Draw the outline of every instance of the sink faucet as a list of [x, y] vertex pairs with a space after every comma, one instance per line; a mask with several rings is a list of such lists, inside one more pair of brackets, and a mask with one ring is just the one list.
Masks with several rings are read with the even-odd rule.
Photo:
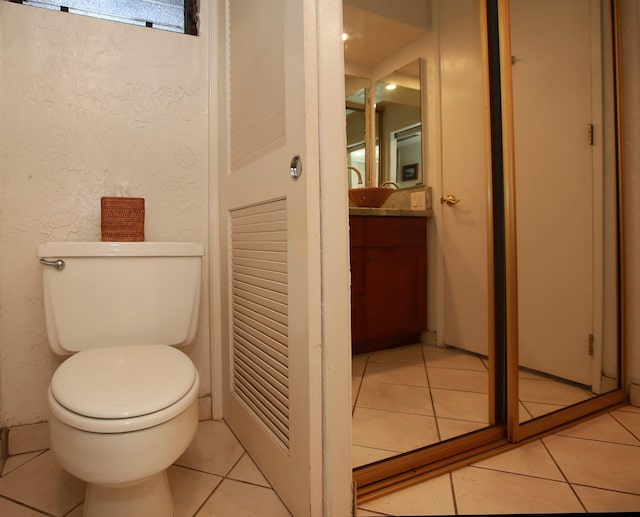
[[395, 187], [397, 189], [399, 189], [399, 186], [394, 182], [390, 181], [386, 181], [379, 185], [380, 187], [384, 187], [386, 185], [391, 185]]
[[358, 184], [362, 184], [363, 183], [361, 174], [359, 170], [356, 167], [352, 166], [347, 166], [347, 169], [350, 170], [354, 171], [357, 175], [358, 179]]

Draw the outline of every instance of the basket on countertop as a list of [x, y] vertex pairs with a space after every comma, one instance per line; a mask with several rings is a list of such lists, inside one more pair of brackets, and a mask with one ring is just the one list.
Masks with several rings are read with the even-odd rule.
[[119, 242], [144, 241], [144, 232], [145, 202], [144, 198], [122, 197], [101, 197], [101, 229], [102, 241]]

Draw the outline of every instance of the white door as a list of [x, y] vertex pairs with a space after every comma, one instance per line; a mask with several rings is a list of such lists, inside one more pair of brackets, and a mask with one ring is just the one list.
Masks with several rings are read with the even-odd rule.
[[440, 241], [443, 255], [443, 307], [442, 340], [445, 344], [488, 356], [488, 208], [488, 183], [490, 175], [487, 169], [487, 134], [488, 122], [485, 109], [485, 64], [482, 51], [484, 44], [481, 39], [480, 2], [476, 0], [440, 2], [440, 79], [442, 154], [442, 197], [453, 196], [458, 202], [450, 205], [444, 202], [440, 207], [441, 219]]
[[[227, 0], [225, 9], [226, 111], [226, 126], [220, 130], [226, 135], [226, 164], [220, 172], [220, 206], [222, 262], [222, 308], [224, 418], [294, 516], [307, 516], [321, 509], [322, 465], [322, 414], [320, 357], [321, 341], [319, 185], [316, 20], [316, 0]], [[292, 158], [299, 156], [301, 162], [293, 164], [301, 175], [296, 179], [292, 177]]]
[[512, 0], [511, 5], [511, 23], [513, 67], [518, 284], [519, 365], [590, 386], [592, 377], [589, 337], [593, 332], [593, 252], [594, 146], [588, 142], [588, 125], [593, 122], [592, 107], [592, 25], [599, 27], [598, 8], [593, 9], [591, 0]]

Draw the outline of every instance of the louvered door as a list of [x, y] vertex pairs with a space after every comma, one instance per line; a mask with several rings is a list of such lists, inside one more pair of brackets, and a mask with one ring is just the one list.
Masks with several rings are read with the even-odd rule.
[[232, 317], [232, 365], [231, 380], [233, 393], [241, 400], [284, 451], [289, 449], [289, 369], [287, 242], [286, 200], [282, 199], [231, 211]]
[[[221, 147], [225, 160], [219, 183], [222, 260], [221, 283], [223, 355], [224, 418], [290, 510], [296, 516], [310, 515], [321, 508], [322, 445], [321, 440], [322, 412], [320, 354], [321, 332], [318, 126], [316, 40], [316, 0], [227, 0], [225, 13], [226, 39], [226, 110], [221, 119], [227, 121], [225, 145]], [[298, 154], [302, 161], [302, 176], [294, 180], [290, 172], [292, 158]]]

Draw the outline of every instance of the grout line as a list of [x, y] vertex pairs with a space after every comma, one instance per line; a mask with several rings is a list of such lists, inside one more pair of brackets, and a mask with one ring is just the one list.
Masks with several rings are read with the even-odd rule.
[[369, 362], [370, 356], [367, 356], [362, 372], [355, 397], [352, 402], [352, 413], [351, 417], [353, 418], [362, 386], [366, 372]]
[[[34, 456], [25, 461], [19, 465], [6, 472], [0, 472], [0, 478], [4, 477], [26, 465], [33, 461], [40, 456], [51, 449], [41, 449], [43, 450], [27, 452], [10, 456], [6, 459], [22, 455], [34, 454]], [[6, 460], [3, 467], [6, 467]]]
[[[638, 436], [628, 427], [613, 414], [613, 412], [609, 412], [608, 414], [619, 424], [628, 432], [632, 435], [631, 436], [640, 441], [640, 437]], [[627, 412], [633, 414], [636, 412]]]
[[0, 499], [4, 499], [9, 501], [21, 507], [26, 508], [30, 510], [32, 510], [42, 515], [48, 516], [49, 517], [53, 517], [53, 515], [43, 511], [35, 507], [29, 505], [23, 502], [14, 499], [5, 495], [0, 495]]
[[84, 496], [81, 501], [69, 510], [65, 515], [65, 517], [71, 515], [72, 511], [73, 512], [82, 505], [84, 504]]
[[452, 472], [447, 473], [447, 474], [449, 478], [451, 490], [452, 500], [453, 500], [454, 512], [455, 515], [459, 515], [458, 504], [456, 496], [455, 485], [453, 478], [453, 472]]
[[424, 370], [427, 378], [427, 381], [429, 393], [429, 397], [434, 417], [437, 436], [439, 442], [443, 441], [442, 434], [440, 427], [440, 423], [437, 414], [435, 404], [433, 398], [433, 389], [431, 380], [429, 376], [428, 368], [427, 363], [427, 358], [425, 352], [425, 348], [424, 345], [421, 349]]
[[589, 513], [584, 503], [575, 490], [564, 471], [561, 467], [559, 463], [553, 455], [547, 446], [543, 439], [538, 439], [543, 446], [549, 456], [558, 469], [564, 479], [569, 486], [572, 492], [575, 496], [586, 513]]

